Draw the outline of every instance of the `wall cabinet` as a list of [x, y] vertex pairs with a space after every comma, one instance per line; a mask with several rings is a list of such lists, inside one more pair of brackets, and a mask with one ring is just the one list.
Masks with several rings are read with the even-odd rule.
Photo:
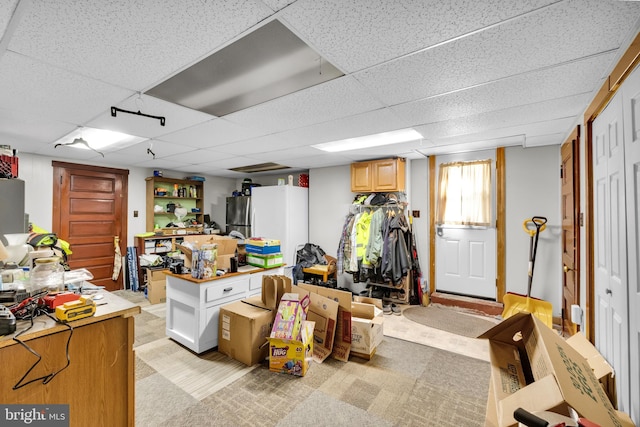
[[393, 158], [351, 163], [351, 191], [359, 193], [364, 192], [390, 192], [405, 191], [405, 170], [406, 160], [403, 158]]
[[[174, 213], [168, 210], [168, 205], [172, 204], [179, 205], [187, 209], [188, 213], [182, 221], [194, 220], [199, 224], [203, 224], [204, 220], [204, 182], [198, 181], [160, 177], [146, 177], [146, 231], [153, 231], [157, 223], [162, 229], [169, 223], [177, 221], [177, 218]], [[156, 209], [155, 206], [161, 206], [161, 210]], [[178, 195], [173, 195], [176, 190]]]

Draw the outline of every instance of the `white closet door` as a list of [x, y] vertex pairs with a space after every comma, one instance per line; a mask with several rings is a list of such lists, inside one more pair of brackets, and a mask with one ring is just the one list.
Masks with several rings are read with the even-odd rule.
[[637, 68], [625, 82], [622, 89], [623, 98], [624, 122], [626, 190], [626, 220], [628, 244], [628, 273], [630, 349], [630, 381], [630, 397], [628, 411], [636, 425], [640, 425], [640, 362], [640, 350], [640, 252], [638, 246], [640, 242], [640, 85], [640, 72]]
[[603, 355], [615, 369], [618, 405], [621, 410], [628, 411], [629, 397], [629, 356], [627, 290], [626, 213], [625, 206], [624, 146], [623, 127], [623, 106], [621, 92], [617, 93], [606, 108], [593, 123], [594, 205], [595, 301], [595, 314], [596, 346]]

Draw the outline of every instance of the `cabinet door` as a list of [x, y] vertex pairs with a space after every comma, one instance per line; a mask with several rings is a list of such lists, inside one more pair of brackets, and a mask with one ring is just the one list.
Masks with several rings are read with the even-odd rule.
[[360, 162], [356, 163], [351, 163], [351, 192], [367, 192], [372, 191], [372, 182], [373, 184], [371, 162]]
[[373, 161], [372, 163], [373, 175], [373, 191], [381, 192], [390, 191], [404, 191], [405, 187], [404, 178], [404, 160], [395, 158], [397, 159], [388, 159]]

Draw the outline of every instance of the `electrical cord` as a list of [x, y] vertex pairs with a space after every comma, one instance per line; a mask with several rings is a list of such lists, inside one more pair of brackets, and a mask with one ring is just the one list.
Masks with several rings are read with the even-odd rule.
[[[27, 371], [13, 387], [13, 391], [35, 382], [42, 380], [42, 384], [48, 384], [54, 377], [67, 368], [70, 364], [70, 359], [69, 350], [71, 338], [73, 334], [73, 327], [67, 323], [61, 322], [39, 307], [35, 299], [27, 305], [27, 312], [30, 325], [14, 336], [13, 339], [30, 352], [37, 357], [36, 361]], [[62, 324], [68, 328], [70, 333], [67, 339], [66, 348], [66, 356], [67, 362], [65, 366], [58, 370], [47, 375], [24, 382], [23, 382], [33, 370], [42, 360], [42, 356], [19, 338], [23, 334], [31, 329], [34, 324], [33, 319], [42, 313], [57, 323]], [[21, 318], [26, 320], [27, 316], [26, 315]]]

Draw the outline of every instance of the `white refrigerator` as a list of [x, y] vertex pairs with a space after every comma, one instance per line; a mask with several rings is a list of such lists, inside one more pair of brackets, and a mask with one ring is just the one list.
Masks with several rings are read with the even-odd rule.
[[253, 187], [251, 195], [252, 201], [252, 236], [280, 240], [284, 263], [288, 266], [295, 266], [296, 248], [308, 242], [309, 231], [308, 220], [308, 187], [285, 186], [271, 186]]

